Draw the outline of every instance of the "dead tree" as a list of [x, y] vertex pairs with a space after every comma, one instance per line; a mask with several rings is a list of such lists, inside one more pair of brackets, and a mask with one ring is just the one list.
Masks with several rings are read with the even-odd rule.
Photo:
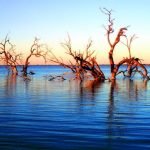
[[113, 25], [114, 23], [114, 18], [112, 18], [112, 10], [108, 10], [105, 8], [101, 11], [108, 16], [108, 26], [106, 27], [105, 28], [107, 32], [107, 40], [110, 47], [109, 54], [109, 60], [111, 72], [111, 76], [110, 79], [112, 80], [116, 79], [116, 75], [120, 66], [122, 65], [120, 63], [117, 68], [116, 64], [115, 66], [113, 54], [116, 46], [120, 41], [120, 38], [123, 36], [125, 36], [125, 32], [127, 29], [127, 27], [120, 28], [117, 35], [116, 36], [114, 42], [112, 42], [110, 37], [112, 33], [114, 33]]
[[52, 57], [51, 57], [50, 61], [54, 62], [64, 67], [71, 69], [74, 74], [75, 72], [75, 78], [82, 80], [86, 77], [87, 77], [88, 74], [94, 78], [94, 79], [105, 80], [105, 76], [97, 62], [95, 57], [93, 55], [95, 51], [91, 51], [90, 49], [92, 45], [92, 41], [90, 40], [87, 45], [84, 51], [79, 51], [73, 50], [70, 37], [68, 35], [68, 40], [63, 43], [62, 44], [62, 45], [65, 49], [67, 54], [73, 58], [73, 62], [69, 60], [69, 62], [65, 64], [62, 58], [58, 59], [54, 54], [55, 53], [51, 52], [52, 53]]
[[121, 44], [124, 44], [127, 48], [129, 53], [129, 57], [127, 61], [127, 68], [125, 72], [127, 72], [126, 75], [124, 74], [125, 76], [130, 77], [134, 76], [135, 73], [139, 73], [143, 78], [149, 79], [148, 72], [146, 68], [142, 63], [140, 58], [138, 58], [132, 57], [131, 52], [131, 47], [132, 43], [137, 37], [135, 35], [135, 34], [133, 35], [129, 38], [126, 36], [125, 35], [126, 43], [121, 42], [123, 43]]
[[126, 40], [126, 43], [122, 42], [121, 43], [127, 47], [129, 54], [129, 58], [131, 58], [132, 57], [131, 52], [131, 46], [133, 41], [137, 38], [135, 34], [133, 35], [129, 38], [126, 36], [124, 36]]
[[[110, 64], [111, 74], [110, 80], [115, 80], [117, 75], [121, 73], [125, 76], [131, 77], [132, 73], [140, 73], [143, 78], [145, 78], [149, 79], [148, 75], [147, 70], [143, 64], [141, 63], [139, 58], [131, 57], [131, 44], [135, 38], [135, 35], [133, 35], [129, 41], [125, 33], [127, 31], [127, 27], [124, 27], [120, 28], [116, 36], [114, 41], [112, 43], [111, 38], [111, 36], [114, 32], [114, 27], [113, 29], [114, 22], [114, 18], [112, 18], [112, 10], [107, 10], [105, 7], [102, 11], [104, 14], [108, 16], [108, 25], [109, 26], [105, 27], [107, 34], [107, 40], [110, 47], [109, 54], [109, 60]], [[127, 48], [129, 52], [129, 58], [127, 57], [122, 59], [119, 63], [115, 64], [114, 59], [114, 58], [113, 54], [116, 47], [121, 41], [122, 36], [123, 38], [124, 36], [126, 40], [126, 44], [124, 44]], [[128, 69], [124, 71], [120, 70], [122, 71], [119, 70], [120, 66], [124, 65], [125, 63], [128, 67]], [[128, 75], [124, 74], [128, 71]]]
[[30, 64], [30, 60], [33, 56], [38, 57], [42, 57], [46, 63], [46, 59], [48, 54], [48, 50], [46, 45], [44, 44], [39, 44], [39, 39], [35, 38], [35, 39], [32, 45], [31, 46], [29, 55], [26, 57], [25, 62], [22, 68], [22, 71], [23, 77], [27, 77], [28, 74], [35, 74], [32, 72], [28, 72], [28, 68]]
[[135, 66], [133, 66], [134, 61], [133, 63], [134, 59], [135, 58], [131, 59], [132, 58], [131, 51], [131, 45], [133, 41], [137, 38], [135, 35], [135, 34], [131, 36], [130, 39], [126, 36], [125, 37], [126, 42], [124, 43], [123, 41], [122, 44], [125, 45], [129, 53], [129, 59], [132, 61], [129, 61], [128, 65], [127, 63], [127, 68], [126, 72], [127, 70], [127, 75], [124, 74], [124, 76], [126, 76], [131, 77], [134, 69], [137, 67]]
[[15, 49], [15, 45], [12, 44], [7, 36], [6, 36], [3, 42], [0, 43], [0, 59], [8, 68], [11, 72], [12, 75], [18, 75], [17, 65], [19, 65], [19, 63], [21, 60], [21, 53], [17, 54], [16, 53]]

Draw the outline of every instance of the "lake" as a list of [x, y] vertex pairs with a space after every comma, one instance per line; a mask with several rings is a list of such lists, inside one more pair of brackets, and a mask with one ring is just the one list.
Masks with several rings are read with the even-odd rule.
[[[1, 65], [0, 70], [0, 150], [56, 150], [61, 149], [68, 150], [72, 149], [87, 150], [125, 150], [129, 149], [144, 150], [150, 149], [150, 81], [144, 81], [137, 75], [134, 80], [125, 79], [120, 76], [113, 84], [107, 81], [99, 83], [100, 82], [95, 83], [91, 81], [80, 82], [75, 80], [55, 81], [49, 81], [47, 75], [52, 74], [61, 74], [69, 71], [59, 66], [31, 66], [29, 70], [33, 70], [36, 74], [31, 77], [31, 81], [25, 81], [20, 77], [13, 78], [7, 75], [7, 71], [5, 67]], [[107, 77], [109, 74], [109, 66], [101, 66]]]

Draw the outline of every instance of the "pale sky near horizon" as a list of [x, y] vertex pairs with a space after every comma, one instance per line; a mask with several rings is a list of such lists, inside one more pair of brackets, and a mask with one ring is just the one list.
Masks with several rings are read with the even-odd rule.
[[[149, 17], [150, 11], [150, 0], [0, 0], [0, 9], [1, 11], [0, 16], [1, 20], [0, 29], [0, 40], [4, 39], [4, 37], [8, 34], [11, 40], [15, 44], [17, 49], [25, 54], [28, 53], [30, 45], [36, 36], [40, 38], [42, 42], [46, 43], [53, 49], [56, 54], [64, 56], [64, 51], [60, 44], [62, 42], [67, 38], [67, 32], [71, 37], [74, 48], [81, 49], [86, 46], [86, 43], [90, 37], [93, 41], [93, 47], [96, 51], [98, 62], [102, 64], [104, 63], [108, 63], [108, 46], [103, 25], [107, 25], [107, 17], [101, 12], [99, 8], [105, 7], [108, 9], [114, 9], [113, 16], [115, 19], [114, 23], [115, 31], [122, 27], [130, 25], [126, 35], [136, 34], [138, 37], [133, 43], [132, 47], [133, 51], [132, 52], [133, 56], [138, 57], [144, 59], [144, 63], [150, 63], [149, 57], [150, 53], [150, 44], [149, 40], [150, 30], [150, 21]], [[122, 44], [115, 52], [116, 61], [120, 59], [125, 56], [129, 56], [128, 55], [127, 51]]]

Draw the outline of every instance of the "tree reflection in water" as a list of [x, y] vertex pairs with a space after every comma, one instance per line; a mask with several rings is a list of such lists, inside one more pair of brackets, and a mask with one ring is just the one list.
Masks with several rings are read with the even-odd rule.
[[[127, 122], [131, 119], [132, 121], [136, 115], [137, 111], [139, 111], [137, 107], [134, 107], [134, 104], [138, 106], [140, 101], [142, 100], [142, 95], [147, 92], [145, 92], [147, 89], [147, 85], [148, 85], [147, 81], [138, 81], [140, 80], [135, 81], [131, 80], [128, 80], [124, 79], [126, 80], [121, 80], [117, 81], [115, 80], [111, 82], [107, 82], [88, 81], [78, 84], [78, 93], [79, 93], [78, 97], [80, 100], [80, 105], [83, 105], [83, 107], [87, 105], [89, 106], [90, 104], [90, 108], [93, 107], [91, 113], [94, 111], [99, 114], [99, 117], [103, 117], [103, 115], [99, 113], [103, 113], [101, 110], [96, 110], [98, 105], [100, 106], [99, 109], [103, 109], [104, 106], [105, 108], [105, 104], [107, 104], [107, 108], [106, 115], [107, 113], [106, 124], [106, 130], [105, 136], [107, 137], [106, 139], [110, 147], [115, 143], [115, 144], [119, 143], [121, 144], [128, 135], [128, 130], [129, 122]], [[101, 101], [101, 96], [104, 96], [105, 103], [104, 105], [104, 101]], [[101, 122], [102, 124], [104, 118], [99, 119], [101, 120], [99, 125], [101, 126]], [[109, 95], [104, 95], [102, 94], [103, 92]], [[90, 113], [86, 111], [88, 110], [85, 110], [86, 113]], [[114, 142], [116, 140], [117, 138], [117, 142]], [[89, 111], [92, 109], [88, 109]], [[100, 103], [101, 105], [97, 104]], [[94, 114], [93, 117], [95, 117]], [[98, 102], [96, 101], [99, 100]]]
[[[30, 124], [34, 119], [36, 126], [39, 125], [39, 131], [43, 131], [45, 127], [49, 135], [52, 136], [49, 130], [51, 127], [59, 133], [66, 133], [63, 137], [67, 139], [68, 132], [76, 142], [84, 141], [86, 143], [97, 144], [98, 147], [100, 143], [108, 145], [112, 147], [116, 144], [121, 144], [120, 145], [124, 142], [126, 142], [125, 139], [129, 140], [135, 136], [139, 138], [136, 134], [137, 130], [134, 130], [135, 126], [134, 119], [139, 120], [136, 118], [140, 117], [140, 123], [145, 121], [141, 119], [145, 114], [143, 113], [138, 114], [143, 108], [145, 100], [143, 100], [146, 96], [142, 94], [148, 93], [149, 87], [147, 81], [131, 80], [119, 80], [112, 82], [105, 81], [105, 82], [92, 81], [76, 82], [78, 81], [51, 82], [44, 80], [39, 80], [34, 79], [34, 81], [28, 82], [22, 80], [12, 76], [8, 76], [0, 80], [1, 100], [1, 109], [3, 108], [2, 113], [7, 112], [7, 117], [11, 120], [10, 111], [15, 117], [15, 114], [19, 115], [19, 119], [23, 119], [21, 114], [24, 114], [27, 118], [32, 120], [25, 122]], [[56, 128], [60, 119], [61, 123], [66, 128]], [[41, 126], [42, 121], [49, 125], [47, 126]], [[57, 135], [59, 139], [64, 138]], [[145, 109], [146, 115], [149, 112]], [[142, 124], [138, 124], [140, 127], [141, 129]], [[30, 130], [27, 129], [28, 135]], [[11, 121], [13, 123], [20, 123]], [[32, 129], [37, 132], [35, 128]], [[77, 139], [73, 138], [79, 136]], [[29, 102], [28, 99], [32, 99]], [[50, 126], [53, 124], [55, 126]], [[143, 129], [147, 129], [143, 127]], [[46, 136], [45, 134], [42, 135]]]
[[5, 91], [6, 92], [4, 92], [7, 97], [10, 98], [13, 96], [15, 96], [16, 92], [17, 84], [17, 76], [15, 75], [9, 75], [5, 77], [4, 81], [5, 83], [4, 82]]
[[[93, 100], [94, 100], [97, 93], [101, 91], [98, 90], [100, 90], [104, 82], [95, 80], [88, 80], [84, 82], [81, 82], [80, 85], [80, 97], [82, 97], [82, 98], [86, 95], [88, 96], [88, 99]], [[81, 99], [83, 100], [85, 99], [83, 99]]]
[[108, 141], [110, 146], [112, 146], [113, 143], [114, 145], [114, 140], [118, 139], [117, 140], [118, 143], [123, 141], [123, 138], [128, 135], [127, 131], [128, 133], [127, 124], [130, 123], [125, 121], [129, 121], [125, 118], [134, 118], [134, 116], [136, 113], [136, 107], [131, 107], [131, 110], [128, 109], [130, 108], [124, 108], [126, 107], [126, 103], [132, 104], [135, 104], [129, 102], [134, 102], [142, 99], [143, 90], [147, 90], [147, 82], [146, 80], [142, 81], [135, 81], [128, 79], [129, 80], [119, 81], [118, 82], [115, 80], [110, 83], [110, 88], [108, 102]]

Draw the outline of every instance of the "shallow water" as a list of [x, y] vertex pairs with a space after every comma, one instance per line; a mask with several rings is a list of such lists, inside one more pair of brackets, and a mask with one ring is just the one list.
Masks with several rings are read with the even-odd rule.
[[[95, 83], [91, 81], [87, 81], [82, 83], [73, 80], [71, 81], [66, 80], [64, 81], [48, 81], [48, 78], [42, 77], [48, 74], [56, 74], [63, 73], [64, 69], [58, 66], [33, 66], [30, 68], [36, 72], [31, 81], [24, 81], [21, 77], [14, 78], [7, 76], [7, 73], [4, 67], [0, 67], [0, 149], [15, 150], [59, 149], [108, 149], [114, 150], [138, 149], [143, 150], [150, 149], [150, 82], [146, 82], [138, 78], [134, 80], [123, 79], [119, 78], [115, 83], [106, 82], [102, 83]], [[103, 70], [108, 74], [109, 69], [107, 66], [103, 66]]]

